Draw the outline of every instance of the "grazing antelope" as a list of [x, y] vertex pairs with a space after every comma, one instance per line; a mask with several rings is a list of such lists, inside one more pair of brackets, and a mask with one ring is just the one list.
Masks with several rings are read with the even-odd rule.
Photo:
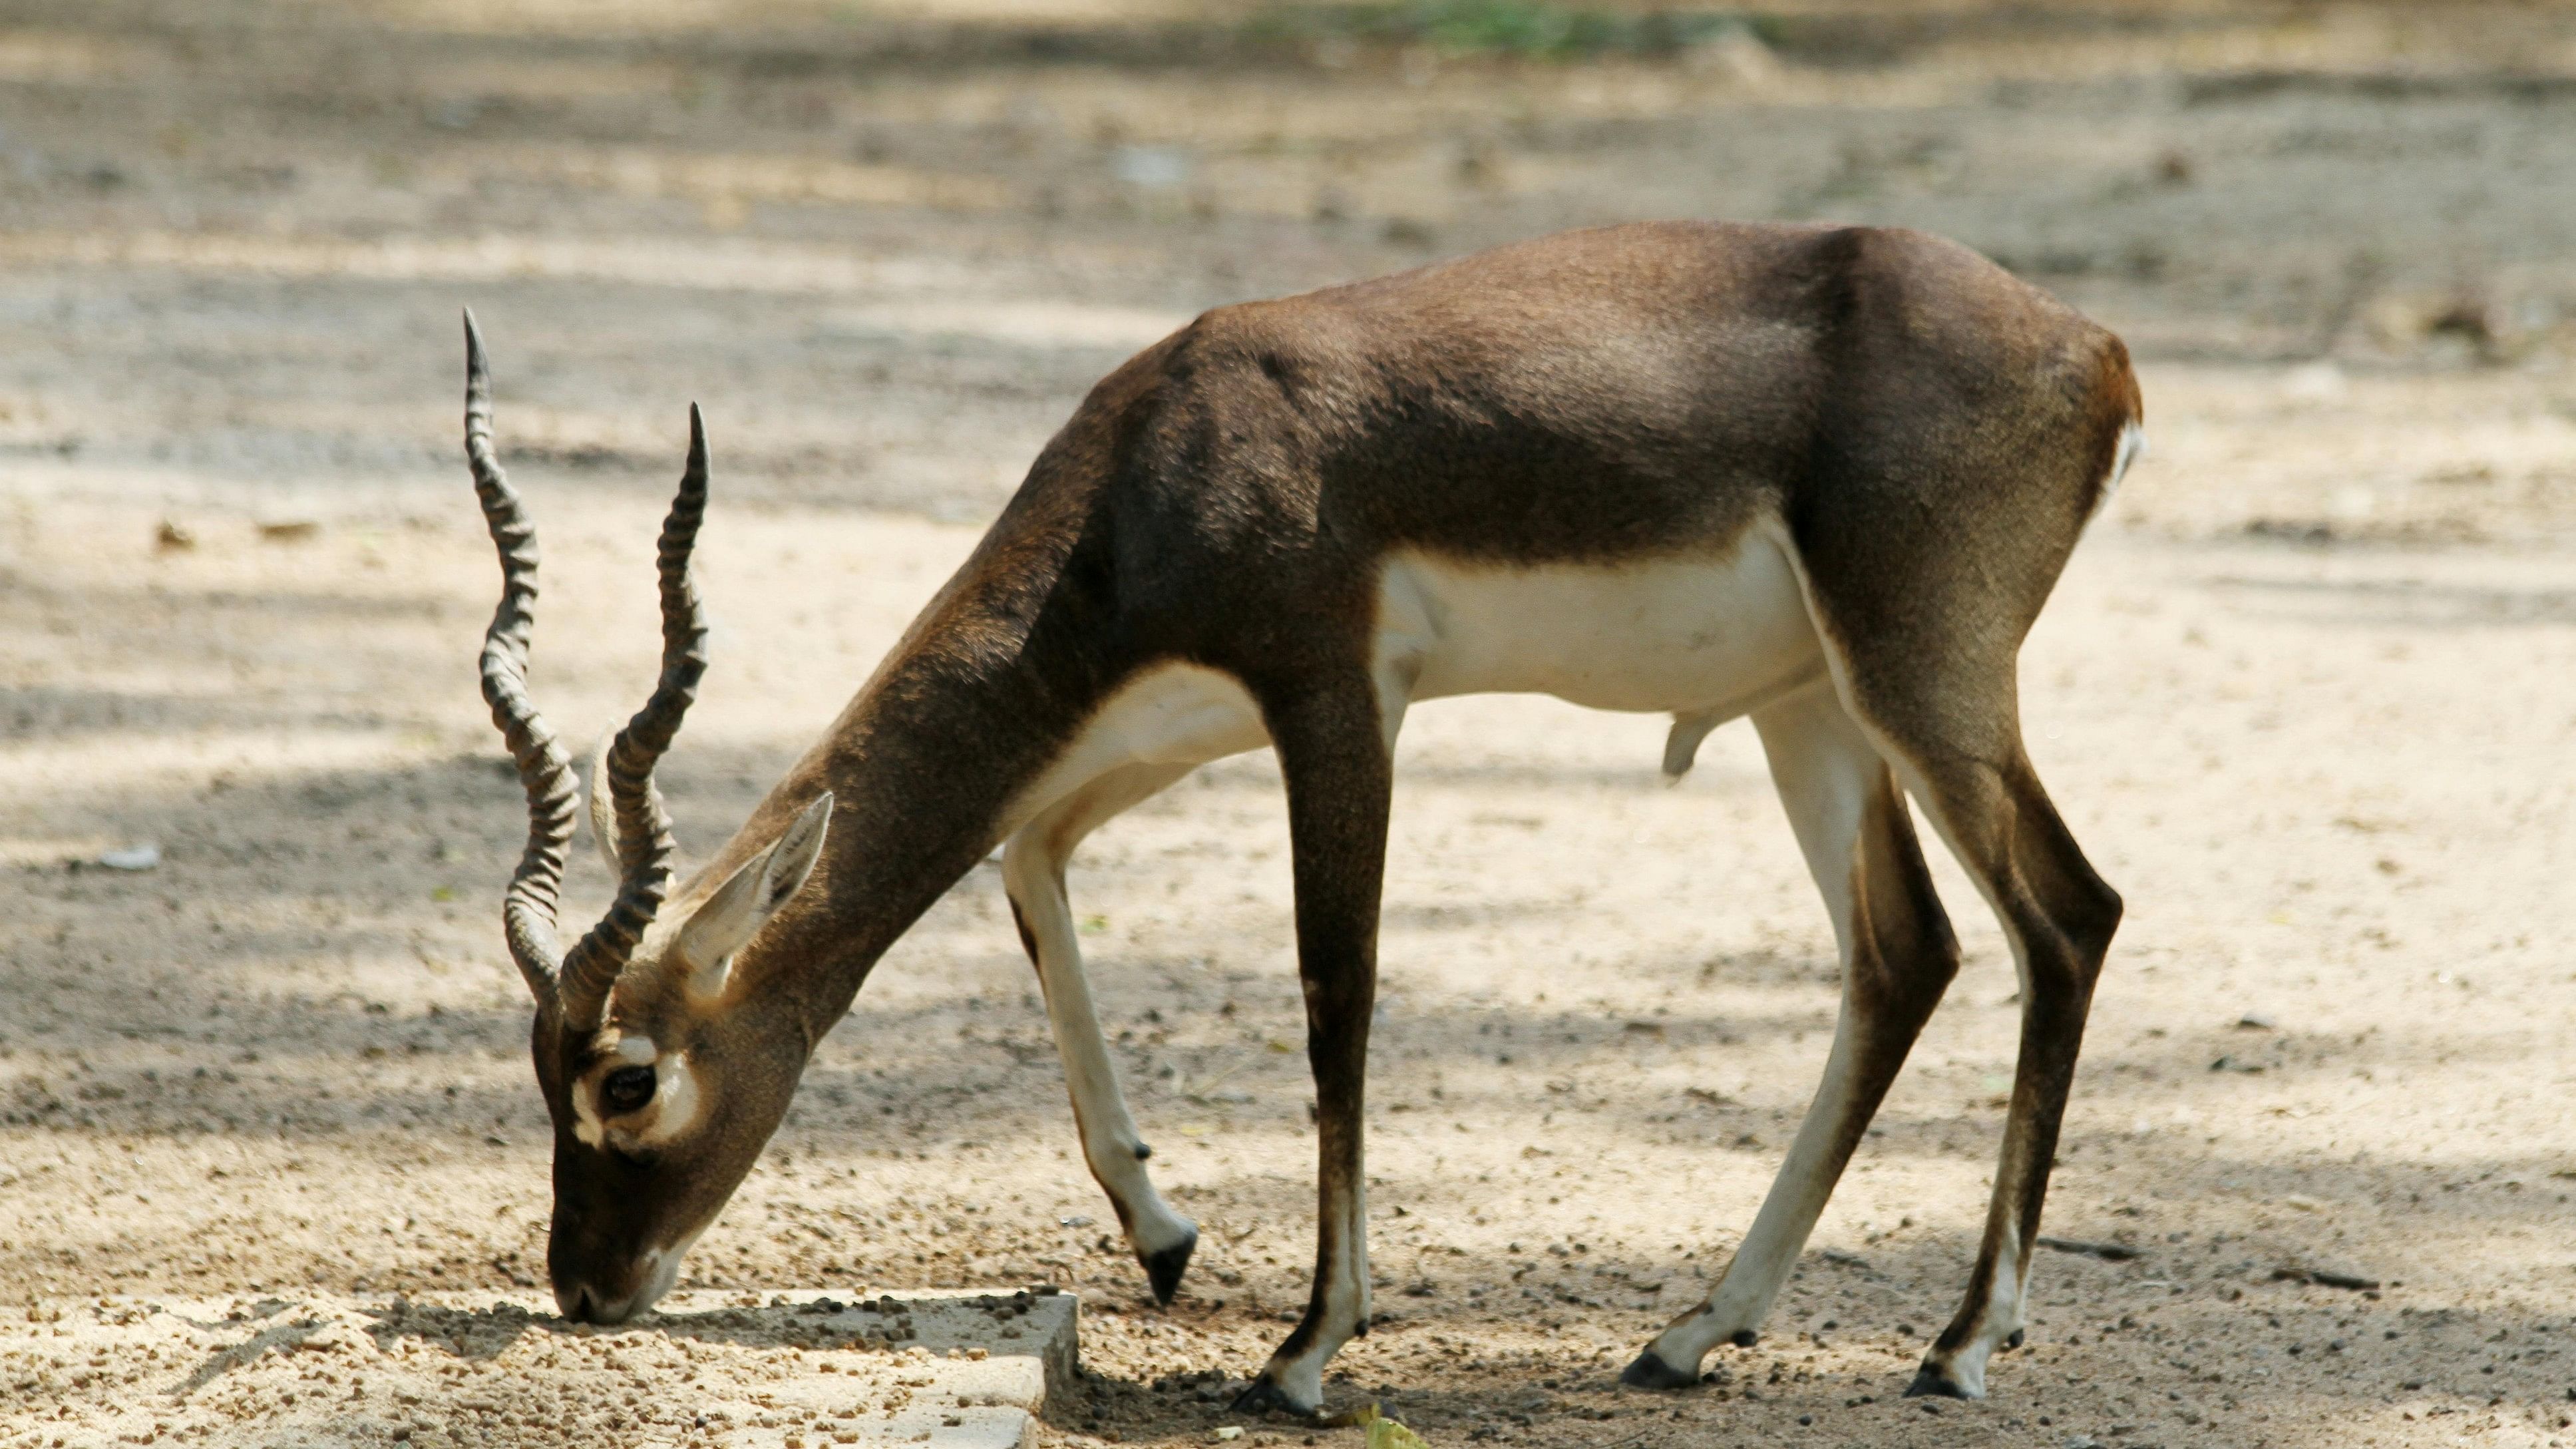
[[1710, 1298], [1663, 1329], [1624, 1373], [1637, 1386], [1686, 1386], [1718, 1343], [1749, 1343], [1957, 961], [1904, 801], [1913, 798], [2000, 916], [2024, 984], [2019, 1064], [1988, 1219], [1962, 1307], [1930, 1347], [1911, 1392], [1981, 1396], [1989, 1354], [2019, 1341], [2040, 1208], [2093, 986], [2122, 904], [2081, 855], [2027, 759], [2017, 724], [2016, 653], [2083, 529], [2136, 450], [2141, 400], [2119, 340], [1963, 248], [1903, 230], [1672, 223], [1573, 232], [1363, 284], [1211, 311], [1110, 374], [1047, 445], [991, 530], [845, 710], [707, 865], [681, 885], [653, 772], [701, 678], [705, 629], [687, 563], [705, 503], [706, 450], [694, 409], [688, 465], [659, 547], [665, 649], [659, 687], [594, 765], [591, 821], [622, 884], [607, 918], [559, 955], [552, 920], [576, 808], [572, 768], [524, 692], [535, 562], [533, 531], [493, 457], [486, 362], [468, 318], [467, 452], [505, 578], [482, 658], [483, 689], [523, 776], [532, 828], [503, 907], [510, 950], [536, 996], [534, 1064], [556, 1128], [549, 1275], [567, 1317], [614, 1323], [652, 1304], [778, 1125], [805, 1064], [892, 941], [994, 847], [1062, 1056], [1084, 1152], [1160, 1299], [1174, 1293], [1197, 1233], [1157, 1192], [1096, 1017], [1064, 888], [1066, 861], [1084, 836], [1206, 761], [1270, 744], [1283, 769], [1320, 1144], [1320, 1230], [1309, 1306], [1237, 1406], [1318, 1411], [1324, 1363], [1370, 1319], [1361, 1123], [1393, 746], [1412, 701], [1482, 691], [1541, 691], [1587, 706], [1674, 716], [1664, 767], [1677, 776], [1716, 723], [1750, 714], [1840, 944], [1844, 1001], [1821, 1085], [1772, 1189]]

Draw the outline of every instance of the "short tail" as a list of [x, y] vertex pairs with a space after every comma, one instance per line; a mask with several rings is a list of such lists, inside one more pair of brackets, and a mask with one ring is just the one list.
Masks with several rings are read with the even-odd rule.
[[2142, 423], [2133, 419], [2124, 425], [2119, 436], [2112, 464], [2101, 491], [2101, 501], [2106, 502], [2117, 489], [2132, 463], [2147, 451], [2147, 442]]
[[2124, 346], [2112, 338], [2105, 361], [2106, 383], [2121, 420], [2108, 468], [2104, 472], [2088, 513], [2087, 522], [2100, 515], [2118, 488], [2130, 466], [2146, 452], [2146, 438], [2143, 427], [2143, 400]]

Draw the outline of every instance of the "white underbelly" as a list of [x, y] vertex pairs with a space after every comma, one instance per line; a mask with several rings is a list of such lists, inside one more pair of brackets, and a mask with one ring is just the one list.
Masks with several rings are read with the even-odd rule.
[[[1748, 711], [1821, 673], [1823, 659], [1784, 545], [1770, 528], [1755, 528], [1727, 551], [1607, 565], [1493, 566], [1407, 551], [1390, 556], [1383, 568], [1372, 664], [1388, 719], [1397, 720], [1411, 701], [1471, 693], [1547, 693], [1590, 708], [1677, 714], [1705, 728]], [[1268, 744], [1258, 706], [1233, 676], [1203, 666], [1174, 663], [1156, 667], [1124, 684], [1093, 716], [1063, 755], [1014, 803], [1004, 834], [1115, 771], [1140, 766], [1187, 767]]]
[[1377, 655], [1400, 675], [1409, 675], [1412, 700], [1484, 692], [1542, 692], [1591, 708], [1695, 715], [1715, 711], [1736, 713], [1821, 669], [1821, 655], [1792, 564], [1770, 529], [1757, 527], [1724, 552], [1602, 565], [1490, 566], [1407, 552], [1389, 559], [1382, 580]]

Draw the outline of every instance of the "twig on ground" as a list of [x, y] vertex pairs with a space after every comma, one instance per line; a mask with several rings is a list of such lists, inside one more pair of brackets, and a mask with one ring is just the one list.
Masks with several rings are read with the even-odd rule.
[[2270, 1276], [2273, 1281], [2299, 1281], [2321, 1286], [2357, 1291], [2378, 1290], [2382, 1285], [2380, 1281], [2349, 1274], [2288, 1266], [2274, 1268]]
[[2035, 1239], [2038, 1246], [2060, 1252], [2093, 1257], [2112, 1262], [2126, 1261], [2140, 1257], [2140, 1249], [2120, 1243], [2097, 1242], [2042, 1236]]

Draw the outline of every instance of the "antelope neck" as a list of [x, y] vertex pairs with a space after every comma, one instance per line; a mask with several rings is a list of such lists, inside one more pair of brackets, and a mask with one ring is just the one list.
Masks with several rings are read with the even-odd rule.
[[682, 894], [694, 904], [775, 839], [820, 792], [831, 791], [836, 803], [816, 875], [735, 958], [734, 972], [763, 994], [793, 999], [805, 1017], [808, 1042], [819, 1040], [843, 1016], [878, 959], [930, 906], [1002, 841], [1014, 803], [1074, 737], [1102, 699], [1144, 662], [1104, 658], [1098, 647], [1071, 649], [1071, 625], [1046, 618], [1021, 622], [955, 600], [918, 624], [817, 745], [784, 776], [738, 833]]

